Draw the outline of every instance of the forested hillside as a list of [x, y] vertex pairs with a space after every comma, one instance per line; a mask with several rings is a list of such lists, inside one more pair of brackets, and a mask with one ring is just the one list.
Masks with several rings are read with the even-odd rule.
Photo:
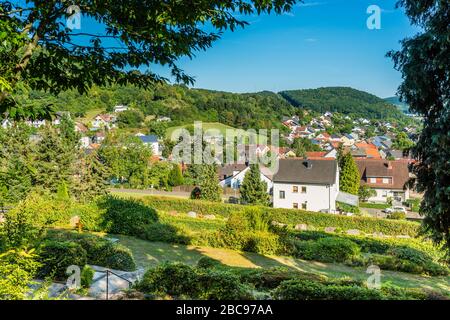
[[93, 87], [86, 95], [81, 95], [75, 91], [67, 91], [55, 96], [45, 93], [32, 91], [28, 96], [24, 96], [19, 99], [31, 107], [53, 105], [54, 111], [68, 111], [79, 117], [112, 110], [115, 105], [126, 105], [141, 110], [144, 116], [167, 116], [171, 118], [173, 126], [188, 124], [194, 121], [217, 122], [238, 128], [282, 128], [281, 121], [283, 116], [291, 116], [304, 113], [297, 107], [309, 109], [319, 112], [334, 111], [371, 119], [398, 118], [401, 114], [396, 107], [373, 95], [350, 88], [324, 88], [308, 90], [284, 91], [279, 94], [267, 91], [241, 94], [200, 89], [190, 89], [184, 86], [160, 84], [151, 89], [143, 89], [132, 86]]
[[348, 87], [327, 87], [323, 88], [299, 90], [283, 91], [279, 93], [294, 106], [312, 110], [322, 113], [328, 111], [341, 113], [371, 119], [382, 119], [399, 117], [401, 114], [395, 106], [374, 95]]
[[123, 104], [139, 109], [146, 115], [166, 116], [170, 117], [175, 125], [191, 123], [195, 120], [210, 122], [218, 122], [238, 128], [269, 128], [282, 126], [280, 121], [282, 117], [295, 115], [298, 110], [277, 94], [270, 92], [239, 94], [198, 89], [190, 89], [184, 86], [159, 85], [153, 89], [144, 90], [133, 86], [121, 87], [109, 87], [105, 88], [93, 87], [87, 95], [81, 95], [74, 91], [68, 91], [60, 94], [56, 97], [46, 93], [35, 92], [31, 93], [30, 103], [37, 105], [53, 104], [56, 110], [70, 111], [78, 116], [82, 116], [91, 110], [102, 110], [111, 111], [113, 106]]

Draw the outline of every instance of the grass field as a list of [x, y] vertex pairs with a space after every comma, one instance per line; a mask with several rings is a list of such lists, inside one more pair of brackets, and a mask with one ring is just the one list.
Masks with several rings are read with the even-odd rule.
[[[226, 137], [226, 131], [230, 129], [232, 133], [237, 136], [243, 135], [246, 137], [245, 142], [248, 142], [248, 134], [245, 130], [241, 129], [237, 129], [227, 125], [221, 123], [215, 122], [207, 123], [209, 122], [205, 122], [201, 124], [204, 131], [206, 130], [213, 129], [218, 130], [222, 136]], [[177, 126], [168, 128], [166, 132], [166, 138], [170, 138], [172, 134], [176, 129], [185, 128], [189, 126], [191, 126], [191, 124], [189, 125]], [[263, 136], [259, 136], [257, 142], [258, 144], [262, 144], [266, 143], [267, 139], [267, 137]]]
[[86, 124], [90, 123], [96, 115], [100, 114], [105, 112], [105, 110], [100, 108], [98, 109], [94, 109], [87, 111], [84, 117], [77, 119], [79, 121]]
[[[291, 268], [295, 270], [324, 275], [331, 278], [336, 278], [347, 277], [358, 280], [366, 280], [369, 276], [364, 268], [354, 268], [341, 264], [333, 264], [309, 261], [289, 257], [273, 256], [265, 256], [254, 253], [240, 252], [227, 249], [222, 249], [205, 247], [187, 246], [155, 242], [151, 242], [126, 236], [118, 235], [119, 242], [127, 247], [132, 251], [138, 267], [146, 269], [157, 265], [164, 262], [181, 262], [191, 265], [195, 265], [200, 258], [204, 256], [208, 256], [221, 262], [222, 264], [234, 267], [253, 268], [266, 268], [283, 266]], [[431, 277], [421, 276], [399, 272], [387, 271], [382, 271], [381, 276], [381, 280], [383, 284], [391, 284], [407, 288], [419, 288], [439, 291], [450, 297], [450, 277]]]

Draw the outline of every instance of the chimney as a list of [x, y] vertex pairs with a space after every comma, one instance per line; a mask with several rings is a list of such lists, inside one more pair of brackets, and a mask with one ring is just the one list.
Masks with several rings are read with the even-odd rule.
[[392, 170], [392, 162], [390, 161], [388, 161], [387, 165], [387, 169], [390, 170]]
[[303, 162], [303, 163], [307, 169], [311, 169], [312, 167], [312, 162], [307, 159]]

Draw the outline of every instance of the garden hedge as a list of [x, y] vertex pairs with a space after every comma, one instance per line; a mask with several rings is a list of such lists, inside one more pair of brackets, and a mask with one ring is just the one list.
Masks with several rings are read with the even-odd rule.
[[[271, 220], [281, 223], [293, 225], [300, 224], [306, 224], [317, 228], [334, 227], [346, 230], [349, 229], [357, 229], [363, 232], [368, 233], [380, 232], [387, 235], [407, 235], [413, 237], [417, 236], [420, 227], [420, 223], [405, 221], [395, 221], [370, 217], [350, 216], [352, 217], [290, 209], [279, 209], [264, 207], [259, 207], [268, 213]], [[143, 203], [157, 210], [167, 211], [165, 212], [175, 211], [185, 213], [193, 211], [199, 214], [208, 215], [216, 215], [226, 217], [233, 213], [238, 213], [249, 206], [237, 205], [185, 199], [178, 199], [166, 197], [150, 196], [142, 198]]]

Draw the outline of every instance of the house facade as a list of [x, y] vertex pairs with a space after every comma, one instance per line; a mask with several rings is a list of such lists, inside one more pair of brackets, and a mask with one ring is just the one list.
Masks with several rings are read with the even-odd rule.
[[401, 160], [393, 161], [389, 161], [382, 159], [375, 160], [363, 159], [354, 159], [360, 172], [361, 180], [360, 182], [361, 186], [365, 185], [376, 191], [376, 196], [369, 198], [369, 201], [386, 203], [390, 197], [396, 202], [403, 202], [409, 199], [409, 191], [406, 185], [409, 179], [408, 161]]
[[153, 155], [160, 155], [160, 150], [159, 146], [158, 137], [155, 135], [136, 135], [143, 143], [145, 145], [151, 148], [152, 150]]
[[[227, 177], [219, 182], [219, 184], [222, 188], [229, 187], [235, 189], [239, 189], [242, 184], [246, 174], [250, 171], [250, 167], [245, 167], [245, 169], [238, 171], [234, 171], [232, 176]], [[267, 193], [271, 194], [273, 185], [272, 181], [272, 177], [270, 172], [267, 167], [260, 166], [260, 177], [261, 181], [265, 182], [267, 186]]]
[[274, 208], [298, 209], [312, 211], [329, 212], [331, 213], [336, 211], [336, 201], [339, 191], [339, 168], [335, 159], [283, 159], [279, 161], [279, 167], [278, 171], [273, 178], [273, 204]]

